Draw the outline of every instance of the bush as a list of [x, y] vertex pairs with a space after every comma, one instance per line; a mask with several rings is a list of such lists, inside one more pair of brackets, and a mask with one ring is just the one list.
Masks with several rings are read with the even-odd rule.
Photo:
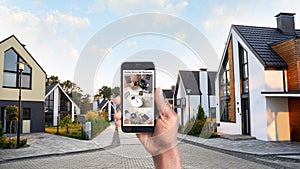
[[16, 140], [6, 140], [6, 142], [5, 140], [3, 144], [2, 142], [2, 148], [5, 149], [9, 149], [17, 147], [16, 146]]
[[2, 147], [2, 146], [5, 141], [6, 140], [4, 136], [0, 136], [0, 147]]
[[20, 147], [24, 147], [27, 143], [27, 139], [21, 139], [20, 142]]
[[4, 130], [2, 126], [2, 122], [0, 120], [0, 138], [4, 136]]
[[198, 112], [196, 118], [197, 119], [193, 118], [192, 119], [187, 121], [185, 125], [182, 127], [181, 131], [182, 133], [191, 135], [195, 136], [199, 136], [201, 132], [206, 120], [203, 109], [201, 105], [199, 105], [198, 108]]
[[86, 122], [87, 121], [91, 122], [92, 138], [94, 138], [96, 136], [105, 129], [106, 129], [106, 128], [109, 124], [109, 122], [103, 117], [98, 115], [100, 114], [96, 111], [91, 111], [89, 112], [85, 115]]

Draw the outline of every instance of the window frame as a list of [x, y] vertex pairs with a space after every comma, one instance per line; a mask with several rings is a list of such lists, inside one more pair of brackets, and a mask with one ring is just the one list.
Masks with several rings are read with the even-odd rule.
[[[20, 80], [19, 65], [16, 65], [16, 70], [6, 70], [4, 65], [3, 69], [3, 82], [2, 87], [4, 88], [8, 88], [19, 89], [20, 83], [19, 78]], [[8, 49], [4, 52], [4, 63], [5, 65], [5, 54], [10, 50], [11, 50], [15, 53], [17, 58], [17, 62], [22, 61], [25, 63], [25, 68], [28, 67], [30, 71], [29, 73], [23, 71], [22, 74], [22, 82], [24, 82], [24, 77], [28, 77], [29, 75], [29, 86], [24, 86], [24, 83], [22, 83], [22, 89], [27, 89], [31, 90], [32, 88], [32, 67], [28, 64], [26, 62], [18, 52], [12, 47]], [[4, 85], [4, 77], [6, 73], [10, 73], [15, 75], [15, 85], [13, 86], [8, 86]]]

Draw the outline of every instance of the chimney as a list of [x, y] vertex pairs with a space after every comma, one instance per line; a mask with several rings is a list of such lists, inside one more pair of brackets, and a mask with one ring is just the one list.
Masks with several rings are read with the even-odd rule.
[[284, 34], [291, 35], [295, 35], [295, 30], [294, 17], [295, 13], [281, 13], [283, 12], [280, 13], [275, 16], [277, 19], [277, 29], [278, 29]]

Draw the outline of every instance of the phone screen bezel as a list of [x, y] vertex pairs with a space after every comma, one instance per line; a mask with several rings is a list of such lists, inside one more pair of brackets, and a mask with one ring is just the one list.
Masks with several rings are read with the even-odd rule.
[[153, 77], [153, 93], [155, 89], [155, 78], [156, 76], [155, 67], [153, 63], [154, 62], [123, 62], [121, 66], [121, 97], [122, 101], [121, 112], [121, 127], [123, 132], [130, 133], [136, 133], [153, 132], [155, 126], [156, 120], [155, 121], [156, 113], [156, 106], [154, 102], [154, 109], [153, 107], [154, 113], [154, 126], [124, 126], [123, 123], [123, 116], [124, 112], [123, 107], [124, 99], [123, 101], [124, 80], [124, 73], [123, 75], [124, 70], [154, 70]]

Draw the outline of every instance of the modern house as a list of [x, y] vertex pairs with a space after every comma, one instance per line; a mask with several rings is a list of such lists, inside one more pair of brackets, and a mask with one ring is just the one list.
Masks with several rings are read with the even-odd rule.
[[216, 72], [209, 72], [205, 69], [200, 69], [200, 71], [179, 71], [179, 72], [174, 92], [174, 101], [173, 103], [175, 112], [177, 112], [180, 120], [180, 125], [184, 125], [190, 118], [196, 117], [198, 111], [198, 107], [200, 104], [203, 108], [206, 117], [210, 118], [214, 118], [216, 108], [215, 99], [215, 82]]
[[99, 112], [102, 112], [104, 109], [107, 113], [107, 117], [109, 121], [114, 121], [114, 114], [117, 110], [117, 108], [115, 104], [109, 99], [105, 98], [106, 99], [100, 99], [93, 102], [93, 110], [99, 110]]
[[260, 140], [273, 141], [289, 140], [294, 141], [300, 141], [300, 41], [300, 30], [295, 30], [294, 18], [294, 14], [290, 13], [280, 13], [276, 16], [277, 22], [277, 28], [236, 25], [232, 25], [228, 37], [223, 55], [220, 63], [216, 80], [217, 114], [218, 132], [230, 134], [241, 134], [253, 136]]
[[57, 126], [58, 119], [61, 119], [69, 114], [72, 118], [72, 121], [74, 121], [75, 116], [80, 114], [80, 109], [77, 105], [66, 93], [62, 88], [59, 83], [55, 83], [46, 87], [46, 95], [44, 96], [45, 102], [45, 111], [44, 109], [45, 115], [45, 125], [48, 126]]
[[[19, 71], [19, 66], [15, 63], [20, 62], [25, 62], [24, 70], [22, 74], [22, 105], [21, 128], [21, 132], [23, 133], [40, 132], [44, 131], [44, 109], [45, 89], [45, 85], [46, 73], [27, 50], [23, 44], [13, 35], [0, 42], [0, 120], [2, 123], [5, 132], [9, 132], [9, 125], [6, 120], [6, 116], [5, 107], [14, 105], [19, 106], [19, 90], [20, 86], [19, 81], [20, 76]], [[15, 133], [17, 129], [15, 124], [14, 129]]]

